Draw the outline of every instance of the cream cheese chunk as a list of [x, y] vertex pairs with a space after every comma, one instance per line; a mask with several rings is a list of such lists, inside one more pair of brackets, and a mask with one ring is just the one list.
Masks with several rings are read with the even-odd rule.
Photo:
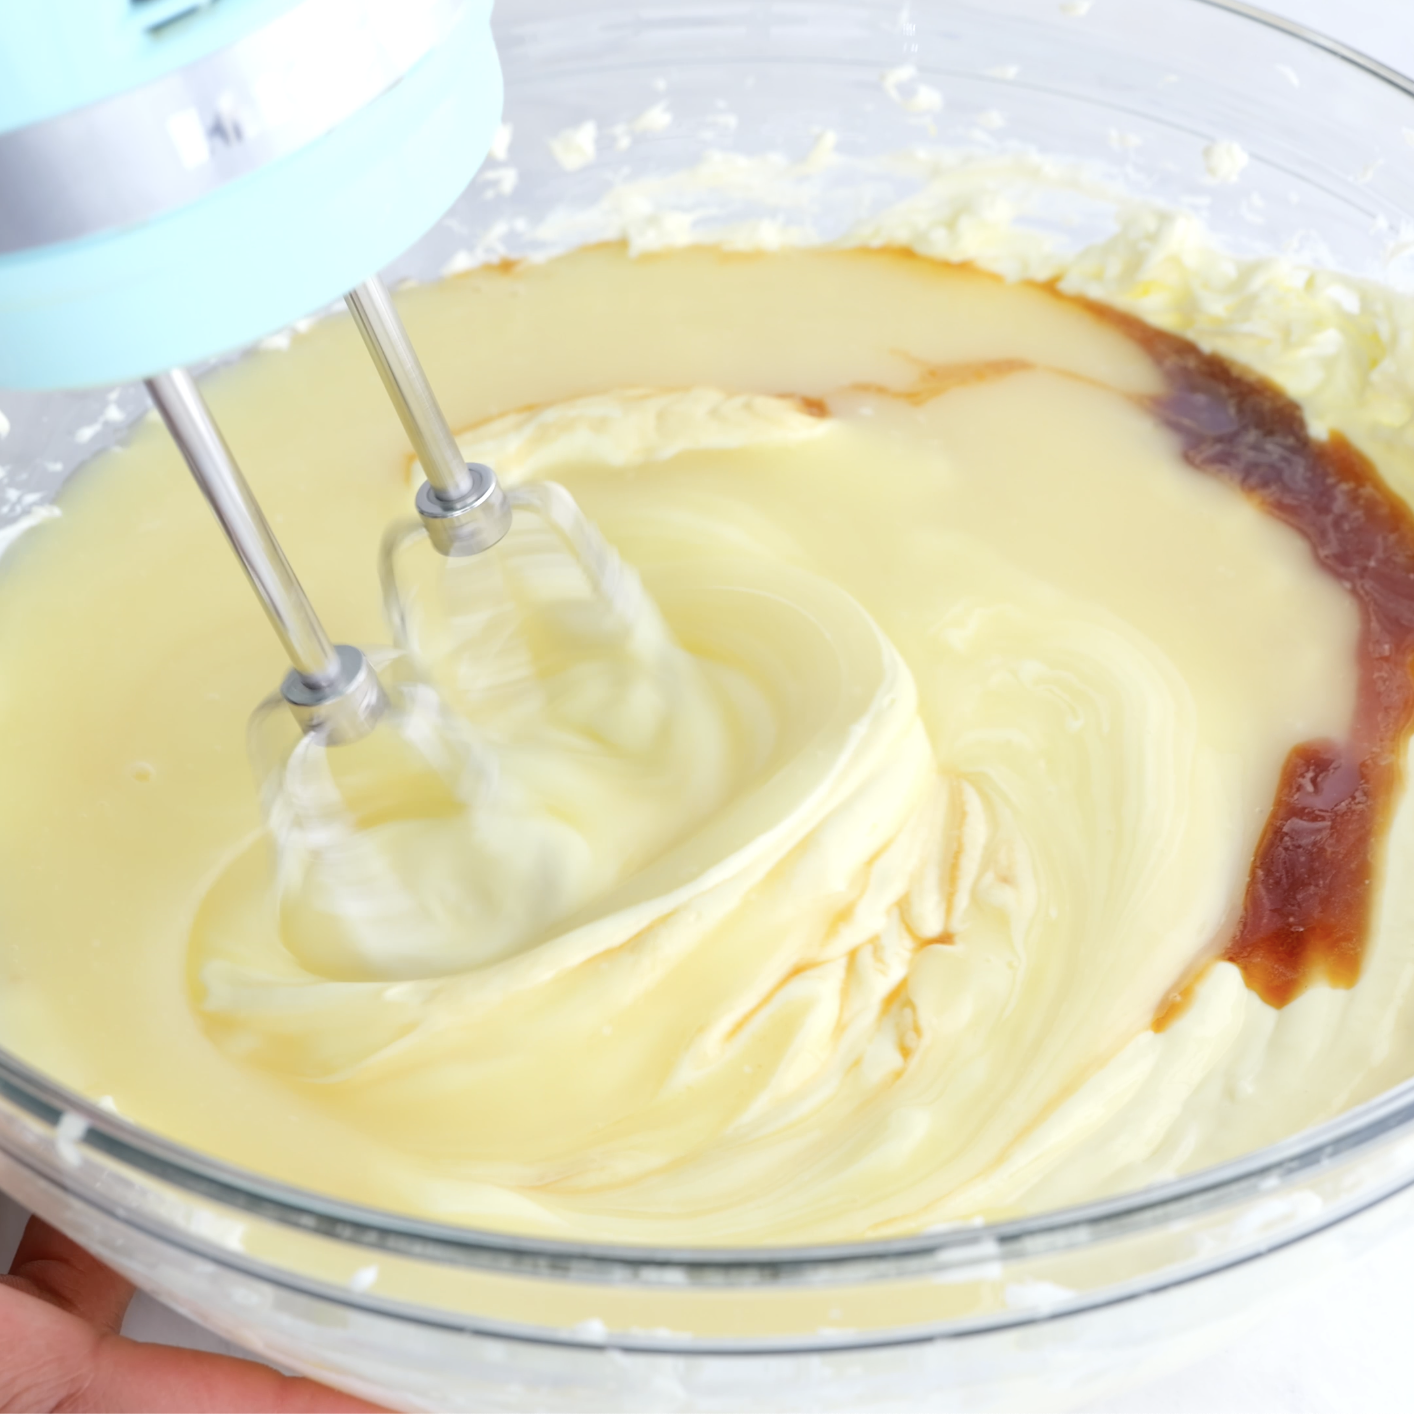
[[[1228, 1157], [1333, 1114], [1413, 1058], [1378, 1019], [1369, 977], [1350, 993], [1314, 988], [1281, 1014], [1255, 999], [1229, 964], [1213, 965], [1175, 1025], [1151, 1029], [1163, 1000], [1230, 936], [1285, 757], [1298, 742], [1345, 733], [1354, 708], [1358, 613], [1300, 536], [1195, 469], [1145, 403], [1164, 383], [1146, 352], [1078, 302], [900, 251], [667, 252], [635, 258], [611, 245], [408, 291], [402, 307], [469, 458], [493, 462], [509, 485], [563, 484], [621, 558], [641, 609], [623, 634], [574, 633], [544, 594], [542, 546], [515, 539], [483, 565], [421, 564], [415, 584], [423, 669], [495, 767], [467, 810], [369, 829], [353, 869], [424, 892], [418, 925], [340, 916], [335, 872], [283, 907], [243, 748], [247, 714], [280, 676], [278, 652], [159, 426], [149, 424], [68, 488], [59, 521], [11, 549], [0, 572], [0, 727], [7, 795], [0, 821], [0, 1039], [28, 1060], [141, 1124], [259, 1172], [398, 1211], [545, 1235], [678, 1246], [851, 1240], [1078, 1201]], [[332, 319], [209, 380], [214, 410], [337, 637], [386, 644], [375, 567], [380, 536], [407, 508], [417, 471], [348, 322]], [[1380, 934], [1370, 961], [1386, 997], [1411, 960]], [[1341, 1063], [1318, 1066], [1308, 1043], [1324, 1035]]]

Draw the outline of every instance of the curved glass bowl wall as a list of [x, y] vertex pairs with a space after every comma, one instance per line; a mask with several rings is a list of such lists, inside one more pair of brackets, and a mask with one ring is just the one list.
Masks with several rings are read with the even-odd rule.
[[[947, 1407], [970, 1411], [1065, 1403], [1178, 1365], [1414, 1217], [1414, 1086], [1406, 1086], [1336, 1122], [1222, 1169], [1087, 1208], [885, 1243], [791, 1252], [626, 1251], [506, 1238], [356, 1209], [210, 1162], [95, 1109], [0, 1051], [0, 1185], [174, 1306], [268, 1358], [384, 1402], [408, 1408], [574, 1409]], [[390, 275], [418, 279], [599, 234], [582, 215], [618, 182], [682, 171], [711, 151], [780, 154], [783, 168], [801, 163], [829, 131], [843, 158], [781, 200], [717, 193], [698, 207], [701, 234], [749, 215], [827, 240], [908, 191], [906, 169], [858, 162], [911, 147], [1026, 148], [1097, 164], [1138, 197], [1199, 213], [1226, 245], [1245, 254], [1294, 249], [1319, 263], [1405, 286], [1414, 283], [1398, 234], [1414, 217], [1414, 89], [1394, 75], [1233, 3], [1163, 0], [1073, 14], [1055, 0], [665, 0], [641, 5], [503, 0], [499, 28], [514, 134], [506, 174], [487, 173]], [[3, 396], [12, 431], [0, 446], [0, 531], [54, 496], [73, 468], [117, 439], [146, 406], [135, 389], [79, 395]], [[599, 160], [568, 174], [550, 156], [549, 138], [594, 119]], [[913, 111], [891, 98], [880, 78], [906, 65], [945, 99], [939, 111]], [[1239, 185], [1214, 183], [1203, 156], [1214, 141], [1238, 142], [1252, 157]], [[1100, 233], [1107, 212], [1076, 207], [1041, 216], [1078, 241]], [[672, 123], [656, 132], [620, 127], [661, 102]]]

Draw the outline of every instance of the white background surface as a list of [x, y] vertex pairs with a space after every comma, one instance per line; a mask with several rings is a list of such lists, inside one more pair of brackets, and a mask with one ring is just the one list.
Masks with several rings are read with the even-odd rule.
[[[1414, 1409], [1414, 1236], [1414, 1232], [1341, 1273], [1316, 1292], [1299, 1298], [1279, 1317], [1232, 1347], [1157, 1385], [1089, 1406], [1082, 1414], [1410, 1414]], [[1414, 74], [1414, 0], [1265, 0], [1267, 9], [1325, 32], [1406, 72]], [[132, 1336], [228, 1351], [233, 1348], [144, 1297], [138, 1297], [125, 1328]], [[6, 1270], [25, 1215], [0, 1194], [0, 1271]], [[1096, 4], [1142, 6], [1146, 0], [1096, 0]], [[1017, 1414], [1046, 1414], [1040, 1409]]]

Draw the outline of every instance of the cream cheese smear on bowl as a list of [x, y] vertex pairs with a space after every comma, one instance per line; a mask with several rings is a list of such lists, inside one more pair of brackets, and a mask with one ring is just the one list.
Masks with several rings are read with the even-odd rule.
[[[448, 590], [414, 566], [407, 593], [417, 666], [488, 766], [472, 804], [366, 824], [354, 873], [419, 894], [415, 919], [350, 905], [337, 870], [288, 887], [261, 816], [244, 742], [248, 712], [279, 674], [267, 633], [162, 430], [150, 420], [64, 490], [60, 514], [19, 539], [0, 565], [0, 1039], [24, 1059], [138, 1124], [251, 1170], [382, 1209], [537, 1236], [667, 1247], [841, 1242], [1042, 1211], [1191, 1172], [1291, 1135], [1414, 1075], [1413, 817], [1402, 799], [1414, 687], [1410, 316], [1400, 295], [1275, 260], [1245, 264], [1216, 252], [1191, 218], [1135, 209], [1111, 239], [1063, 258], [977, 199], [957, 166], [933, 206], [920, 197], [829, 248], [756, 227], [702, 244], [645, 189], [617, 194], [618, 234], [543, 261], [480, 266], [400, 297], [469, 458], [493, 463], [507, 485], [562, 484], [616, 551], [638, 609], [605, 631], [531, 536]], [[388, 644], [375, 563], [418, 475], [347, 320], [329, 319], [206, 380], [215, 413], [339, 639]]]

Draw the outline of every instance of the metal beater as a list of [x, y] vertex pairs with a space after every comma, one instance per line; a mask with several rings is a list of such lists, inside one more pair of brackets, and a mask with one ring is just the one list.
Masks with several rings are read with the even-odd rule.
[[[146, 379], [147, 389], [250, 581], [292, 665], [279, 690], [302, 729], [335, 746], [366, 737], [388, 710], [388, 697], [366, 655], [356, 647], [332, 642], [191, 377], [184, 368]], [[464, 461], [385, 284], [374, 275], [345, 298], [428, 479], [416, 493], [415, 505], [433, 547], [448, 558], [488, 551], [504, 538], [512, 524], [512, 506], [490, 466]]]

